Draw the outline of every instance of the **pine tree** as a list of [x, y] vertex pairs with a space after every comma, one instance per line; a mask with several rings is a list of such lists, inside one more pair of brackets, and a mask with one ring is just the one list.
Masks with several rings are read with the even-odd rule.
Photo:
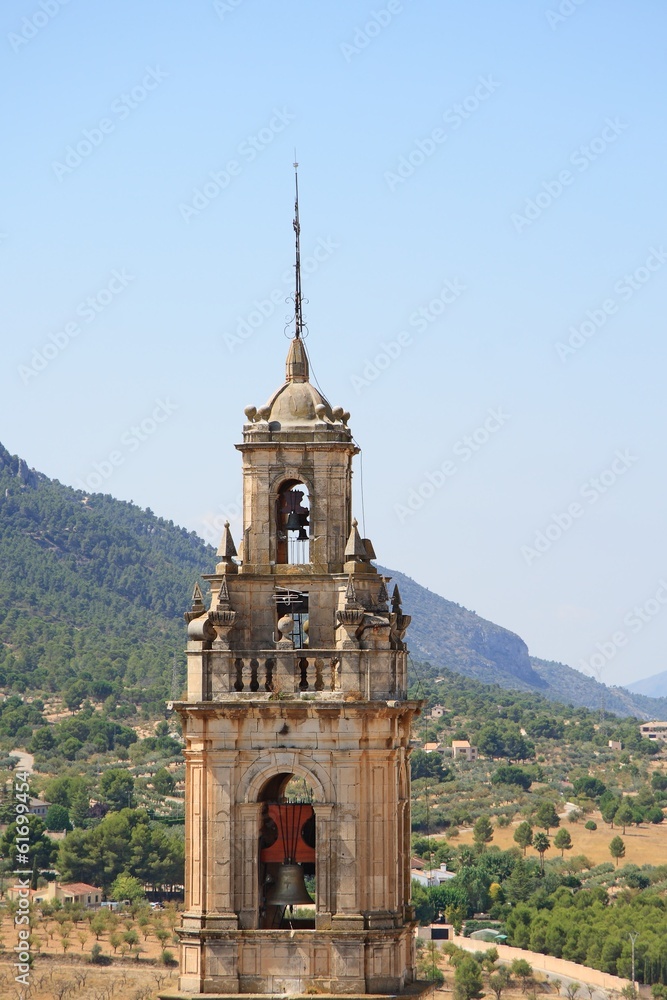
[[609, 848], [610, 852], [616, 863], [618, 867], [618, 861], [625, 856], [625, 846], [624, 842], [620, 836], [615, 836], [610, 843]]
[[531, 845], [533, 841], [533, 829], [527, 821], [523, 821], [518, 826], [514, 834], [513, 838], [517, 845], [523, 849], [524, 858], [526, 854], [527, 847]]
[[564, 851], [572, 849], [573, 843], [570, 833], [564, 828], [562, 828], [557, 831], [553, 842], [555, 847], [561, 850], [561, 856], [564, 857]]

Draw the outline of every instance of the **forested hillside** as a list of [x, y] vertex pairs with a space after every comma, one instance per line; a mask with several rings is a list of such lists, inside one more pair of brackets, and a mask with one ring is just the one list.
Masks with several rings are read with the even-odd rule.
[[124, 696], [158, 712], [170, 694], [174, 653], [183, 679], [183, 616], [194, 581], [214, 564], [214, 550], [197, 536], [132, 505], [101, 494], [90, 497], [31, 471], [0, 447], [0, 686], [65, 693], [74, 685], [79, 693], [99, 699]]

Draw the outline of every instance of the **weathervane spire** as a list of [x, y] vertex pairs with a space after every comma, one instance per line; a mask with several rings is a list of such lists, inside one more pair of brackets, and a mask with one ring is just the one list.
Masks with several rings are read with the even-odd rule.
[[294, 155], [295, 185], [295, 213], [293, 225], [295, 233], [295, 248], [296, 252], [295, 267], [295, 339], [301, 339], [303, 327], [302, 302], [301, 277], [300, 244], [299, 198], [298, 185], [298, 163], [296, 159], [296, 149]]

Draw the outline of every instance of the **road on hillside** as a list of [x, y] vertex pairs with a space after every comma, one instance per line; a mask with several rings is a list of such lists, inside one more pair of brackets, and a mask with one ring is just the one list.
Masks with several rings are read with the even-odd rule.
[[34, 771], [34, 756], [22, 749], [16, 749], [11, 752], [11, 756], [18, 757], [19, 761], [15, 770], [22, 770], [31, 773]]

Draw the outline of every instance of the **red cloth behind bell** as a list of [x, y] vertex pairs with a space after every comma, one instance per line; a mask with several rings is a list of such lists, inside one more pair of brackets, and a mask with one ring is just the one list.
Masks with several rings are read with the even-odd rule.
[[292, 860], [299, 863], [309, 862], [315, 863], [315, 849], [304, 842], [300, 832], [307, 821], [313, 817], [314, 813], [313, 806], [306, 804], [280, 804], [270, 803], [267, 807], [268, 816], [274, 823], [278, 832], [278, 837], [274, 843], [260, 851], [260, 859], [263, 863], [276, 862], [281, 863], [291, 856], [292, 847], [296, 842], [296, 848]]

